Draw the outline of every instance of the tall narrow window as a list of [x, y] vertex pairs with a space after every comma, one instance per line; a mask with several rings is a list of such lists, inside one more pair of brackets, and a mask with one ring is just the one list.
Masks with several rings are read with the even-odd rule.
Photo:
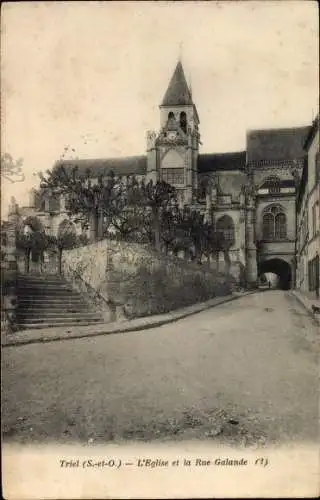
[[263, 239], [268, 240], [273, 239], [274, 231], [274, 218], [272, 214], [270, 213], [266, 213], [263, 217]]
[[286, 236], [286, 218], [284, 213], [279, 213], [275, 215], [275, 238], [278, 239], [284, 239]]
[[265, 209], [263, 216], [262, 223], [263, 235], [263, 239], [268, 241], [277, 240], [282, 240], [286, 239], [287, 235], [286, 216], [282, 207], [280, 206], [270, 206]]
[[181, 112], [180, 115], [180, 126], [182, 130], [186, 133], [187, 131], [187, 117], [185, 112]]

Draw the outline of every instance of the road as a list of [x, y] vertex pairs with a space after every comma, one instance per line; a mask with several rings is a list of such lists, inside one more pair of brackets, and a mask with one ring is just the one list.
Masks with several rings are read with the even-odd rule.
[[5, 441], [32, 442], [75, 442], [119, 442], [126, 440], [210, 439], [219, 442], [246, 446], [285, 442], [313, 442], [317, 439], [318, 421], [318, 329], [304, 310], [288, 292], [273, 290], [247, 296], [170, 324], [149, 330], [91, 338], [3, 348], [3, 432]]

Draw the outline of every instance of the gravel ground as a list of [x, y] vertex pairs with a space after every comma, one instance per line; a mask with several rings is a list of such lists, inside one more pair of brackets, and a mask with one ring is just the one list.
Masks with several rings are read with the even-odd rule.
[[289, 293], [281, 291], [268, 291], [248, 296], [167, 325], [149, 330], [108, 336], [3, 348], [3, 399], [3, 438], [5, 442], [95, 442], [100, 443], [130, 441], [204, 439], [237, 446], [253, 447], [286, 442], [315, 442], [318, 434], [318, 329], [304, 310]]

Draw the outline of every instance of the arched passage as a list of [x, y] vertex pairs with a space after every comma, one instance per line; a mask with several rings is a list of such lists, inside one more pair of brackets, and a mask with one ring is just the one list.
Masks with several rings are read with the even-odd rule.
[[278, 288], [286, 290], [290, 289], [291, 285], [292, 275], [291, 271], [291, 267], [285, 260], [278, 258], [272, 258], [274, 259], [267, 260], [260, 263], [259, 268], [259, 276], [268, 273], [275, 273], [278, 277]]

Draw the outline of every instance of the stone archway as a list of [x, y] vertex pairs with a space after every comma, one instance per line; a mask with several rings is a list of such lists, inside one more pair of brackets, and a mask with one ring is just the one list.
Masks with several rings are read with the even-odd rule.
[[271, 258], [271, 259], [263, 261], [259, 264], [259, 276], [268, 273], [275, 273], [278, 277], [278, 288], [285, 290], [291, 289], [292, 277], [292, 270], [290, 264], [284, 260], [280, 258]]

